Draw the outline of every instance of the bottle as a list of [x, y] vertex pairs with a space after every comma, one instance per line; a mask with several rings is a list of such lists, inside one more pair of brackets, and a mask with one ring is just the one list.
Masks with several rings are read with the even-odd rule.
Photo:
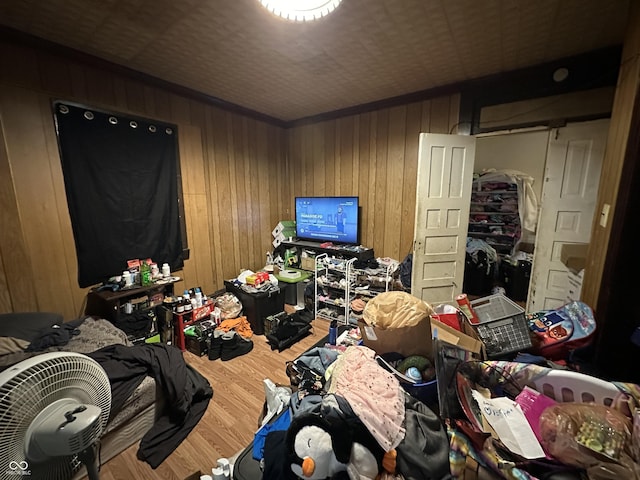
[[140, 276], [141, 286], [146, 286], [151, 285], [152, 281], [151, 276], [151, 272], [150, 267], [145, 259], [141, 264], [140, 267]]
[[472, 307], [470, 303], [466, 294], [462, 293], [456, 297], [456, 301], [458, 304], [460, 309], [471, 324], [476, 325], [480, 323], [479, 317], [477, 315], [475, 311]]
[[330, 324], [329, 333], [329, 344], [335, 346], [337, 341], [337, 333], [338, 329], [337, 320], [332, 320]]
[[185, 299], [184, 304], [184, 311], [183, 324], [187, 324], [192, 320], [193, 310], [191, 301], [189, 299]]
[[184, 301], [183, 297], [179, 296], [177, 299], [176, 305], [175, 308], [175, 312], [176, 314], [180, 314], [184, 313]]
[[168, 263], [163, 263], [162, 268], [162, 276], [163, 278], [167, 278], [170, 277], [170, 267]]
[[124, 281], [124, 286], [127, 287], [131, 287], [133, 284], [133, 279], [130, 271], [126, 270], [127, 271], [123, 271], [122, 277]]

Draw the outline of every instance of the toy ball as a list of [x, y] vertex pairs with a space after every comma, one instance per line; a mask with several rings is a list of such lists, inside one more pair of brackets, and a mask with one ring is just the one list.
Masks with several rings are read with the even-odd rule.
[[408, 377], [414, 380], [418, 381], [422, 380], [422, 376], [418, 368], [414, 367], [410, 367], [406, 370], [405, 375]]

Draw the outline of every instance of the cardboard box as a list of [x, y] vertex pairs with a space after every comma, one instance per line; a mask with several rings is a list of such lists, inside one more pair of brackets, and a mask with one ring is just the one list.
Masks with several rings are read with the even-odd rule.
[[302, 250], [301, 255], [301, 268], [307, 270], [311, 271], [315, 271], [315, 257], [316, 257], [315, 253], [307, 250]]
[[282, 232], [285, 230], [293, 230], [295, 235], [296, 222], [293, 220], [281, 220], [275, 227], [272, 232], [272, 236], [275, 238]]
[[570, 271], [577, 273], [584, 269], [586, 265], [586, 259], [588, 244], [567, 243], [562, 245], [560, 254], [561, 260]]
[[[364, 345], [372, 349], [387, 361], [391, 361], [411, 355], [418, 355], [425, 356], [435, 363], [433, 337], [437, 338], [475, 353], [482, 359], [486, 358], [484, 347], [473, 328], [469, 327], [469, 332], [472, 336], [463, 333], [437, 320], [428, 318], [419, 322], [416, 326], [383, 330], [368, 326], [362, 319], [358, 323]], [[432, 407], [437, 406], [438, 400], [438, 393], [437, 378], [426, 382], [412, 383], [401, 382], [402, 388], [415, 398]], [[396, 370], [389, 363], [386, 368], [392, 372], [401, 373]]]
[[482, 359], [486, 358], [485, 346], [481, 339], [479, 338], [475, 329], [467, 322], [460, 322], [462, 332], [455, 329], [434, 319], [431, 319], [431, 325], [432, 337], [436, 337], [450, 344], [457, 346], [471, 352], [478, 354]]
[[463, 332], [457, 330], [435, 319], [429, 318], [423, 320], [414, 326], [382, 330], [368, 325], [361, 319], [358, 323], [363, 340], [363, 344], [379, 354], [392, 353], [397, 353], [403, 356], [416, 355], [421, 355], [433, 360], [433, 343], [432, 339], [435, 335], [442, 340], [470, 351], [479, 354], [482, 358], [486, 358], [483, 344], [472, 327], [466, 324], [461, 325]]
[[293, 229], [286, 228], [278, 233], [278, 234], [274, 236], [275, 241], [276, 240], [280, 240], [281, 242], [286, 241], [290, 238], [295, 238], [296, 236], [296, 232], [295, 228]]

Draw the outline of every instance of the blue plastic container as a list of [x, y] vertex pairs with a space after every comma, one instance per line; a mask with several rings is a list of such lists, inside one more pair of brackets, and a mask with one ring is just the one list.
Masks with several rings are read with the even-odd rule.
[[413, 383], [402, 381], [402, 373], [397, 371], [390, 363], [394, 363], [403, 358], [403, 356], [398, 353], [393, 352], [380, 355], [388, 363], [380, 365], [395, 375], [398, 380], [405, 391], [415, 398], [430, 406], [438, 406], [438, 399], [437, 380], [435, 379], [421, 383]]

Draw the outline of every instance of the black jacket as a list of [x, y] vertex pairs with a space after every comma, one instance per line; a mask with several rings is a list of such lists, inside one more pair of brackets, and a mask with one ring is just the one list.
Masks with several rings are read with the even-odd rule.
[[164, 410], [156, 414], [156, 421], [142, 439], [138, 453], [138, 458], [146, 461], [154, 470], [173, 452], [188, 435], [204, 414], [213, 395], [213, 391], [207, 379], [185, 362], [181, 351], [175, 347], [162, 344], [145, 344], [132, 346], [113, 345], [102, 348], [87, 355], [99, 363], [107, 373], [111, 383], [112, 399], [111, 418], [119, 411], [126, 400], [147, 375], [154, 378], [164, 397]]

